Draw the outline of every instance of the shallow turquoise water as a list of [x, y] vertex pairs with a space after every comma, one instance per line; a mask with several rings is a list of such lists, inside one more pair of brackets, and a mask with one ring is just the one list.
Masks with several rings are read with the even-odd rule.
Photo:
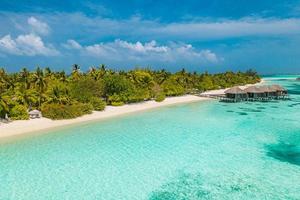
[[266, 103], [243, 103], [227, 104], [214, 101], [172, 106], [100, 122], [87, 124], [52, 132], [48, 134], [21, 139], [0, 144], [0, 199], [20, 199], [24, 200], [47, 199], [78, 199], [133, 200], [137, 199], [161, 200], [232, 199], [300, 199], [300, 82], [296, 82], [293, 76], [267, 77], [267, 83], [275, 82], [288, 88], [291, 94], [292, 100]]

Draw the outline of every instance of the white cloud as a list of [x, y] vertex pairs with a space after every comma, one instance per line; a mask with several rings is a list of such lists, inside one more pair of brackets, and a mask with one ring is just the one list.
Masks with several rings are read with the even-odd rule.
[[19, 49], [18, 50], [16, 42], [12, 39], [10, 35], [8, 35], [4, 36], [4, 37], [0, 39], [0, 50], [5, 51], [8, 53], [15, 54], [20, 54]]
[[[10, 29], [7, 21], [7, 17], [12, 15], [13, 21], [19, 22], [26, 17], [34, 30], [34, 33], [38, 34], [47, 33], [50, 29], [46, 22], [51, 22], [51, 29], [56, 30], [53, 33], [60, 37], [66, 38], [77, 37], [83, 37], [90, 41], [95, 41], [107, 38], [124, 38], [137, 39], [142, 38], [148, 40], [154, 39], [156, 40], [179, 41], [191, 42], [205, 40], [216, 40], [221, 39], [258, 36], [262, 37], [277, 36], [288, 36], [300, 34], [300, 18], [270, 18], [248, 17], [237, 19], [216, 19], [212, 20], [202, 19], [194, 19], [170, 23], [164, 23], [158, 20], [145, 20], [139, 17], [135, 17], [119, 20], [121, 19], [105, 18], [100, 16], [94, 17], [90, 17], [80, 13], [58, 13], [36, 15], [33, 17], [30, 15], [11, 13], [6, 13], [6, 15], [0, 16], [0, 23], [9, 28], [4, 30], [0, 29], [0, 34], [7, 34], [7, 29]], [[44, 18], [45, 22], [38, 20]]]
[[139, 41], [135, 43], [130, 43], [126, 41], [123, 41], [118, 39], [118, 40], [115, 41], [116, 45], [117, 45], [123, 48], [128, 49], [132, 51], [138, 52], [140, 53], [155, 52], [159, 53], [160, 52], [166, 52], [168, 51], [168, 47], [164, 46], [157, 46], [157, 45], [156, 41], [152, 40], [151, 42], [147, 43], [144, 44], [144, 45], [140, 42]]
[[0, 39], [0, 51], [2, 51], [5, 53], [17, 55], [36, 56], [36, 55], [53, 56], [58, 55], [59, 53], [55, 48], [50, 45], [46, 46], [40, 37], [36, 35], [32, 34], [28, 34], [26, 35], [19, 35], [16, 39], [12, 39], [10, 35], [7, 35], [1, 38]]
[[194, 48], [191, 44], [179, 43], [170, 43], [167, 45], [158, 45], [156, 41], [153, 40], [150, 42], [143, 43], [138, 41], [134, 43], [118, 39], [112, 42], [95, 44], [86, 46], [82, 46], [75, 41], [71, 42], [80, 45], [81, 48], [80, 51], [82, 55], [95, 57], [101, 59], [119, 61], [138, 61], [144, 64], [156, 62], [163, 62], [174, 63], [178, 61], [182, 62], [205, 63], [216, 63], [220, 61], [217, 55], [210, 50], [198, 50]]
[[[119, 38], [129, 38], [134, 39], [141, 38], [149, 40], [153, 39], [157, 40], [178, 41], [189, 41], [210, 40], [245, 37], [251, 37], [288, 36], [300, 34], [300, 18], [260, 18], [248, 17], [237, 19], [217, 19], [213, 20], [197, 19], [172, 23], [164, 23], [157, 20], [145, 20], [138, 17], [134, 17], [122, 20], [109, 18], [97, 17], [89, 17], [81, 13], [73, 13], [69, 14], [63, 13], [59, 13], [55, 15], [43, 15], [43, 17], [57, 23], [54, 24], [55, 33], [61, 36], [66, 36], [70, 37], [70, 30], [72, 30], [72, 35], [81, 35], [83, 29], [87, 38], [94, 40], [110, 37]], [[68, 20], [68, 23], [62, 23]]]
[[82, 47], [79, 43], [74, 40], [70, 39], [64, 44], [62, 44], [62, 46], [68, 49], [81, 49]]
[[29, 17], [27, 21], [27, 22], [30, 26], [32, 32], [37, 34], [46, 35], [49, 33], [50, 29], [50, 28], [47, 23], [43, 22], [39, 20], [34, 17]]
[[213, 22], [199, 22], [177, 23], [173, 23], [158, 27], [159, 28], [151, 28], [146, 31], [157, 36], [158, 34], [173, 38], [198, 39], [203, 39], [207, 40], [214, 39], [235, 38], [237, 37], [260, 36], [272, 36], [289, 35], [300, 34], [300, 19], [271, 19], [249, 18], [243, 18], [245, 19], [233, 20], [228, 20]]

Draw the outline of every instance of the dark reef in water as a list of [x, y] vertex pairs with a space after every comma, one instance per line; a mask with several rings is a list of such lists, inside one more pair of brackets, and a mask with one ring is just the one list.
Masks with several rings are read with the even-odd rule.
[[259, 106], [261, 107], [257, 107], [257, 109], [267, 109], [265, 107]]
[[240, 108], [242, 107], [238, 108], [242, 110], [245, 112], [263, 112], [261, 110], [249, 108]]
[[287, 106], [292, 107], [300, 105], [300, 103], [294, 103]]
[[278, 106], [271, 106], [271, 108], [278, 108]]
[[249, 115], [245, 112], [236, 112], [240, 115]]
[[175, 200], [194, 199], [206, 199], [209, 197], [210, 193], [203, 188], [203, 186], [202, 179], [200, 175], [195, 175], [184, 173], [181, 175], [173, 181], [163, 186], [157, 191], [152, 192], [150, 196], [149, 200]]
[[[247, 178], [243, 178], [239, 177], [238, 179], [233, 177], [231, 182], [226, 182], [210, 183], [213, 184], [207, 187], [207, 182], [205, 185], [205, 180], [200, 173], [193, 174], [187, 173], [182, 173], [172, 181], [164, 185], [160, 188], [150, 194], [149, 200], [192, 200], [215, 199], [234, 199], [242, 194], [245, 197], [253, 197], [250, 199], [255, 199], [253, 195], [254, 191], [258, 190], [257, 186], [251, 183]], [[232, 196], [234, 198], [228, 198]]]
[[300, 165], [300, 146], [298, 145], [282, 143], [278, 143], [280, 144], [272, 145], [267, 145], [266, 147], [267, 151], [267, 155], [278, 160], [283, 161], [281, 162], [286, 162], [297, 165]]

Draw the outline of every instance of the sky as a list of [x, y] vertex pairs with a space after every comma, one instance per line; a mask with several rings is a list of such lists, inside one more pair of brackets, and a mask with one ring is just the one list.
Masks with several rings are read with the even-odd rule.
[[166, 69], [170, 71], [175, 71], [184, 68], [190, 71], [206, 71], [214, 73], [228, 71], [242, 71], [252, 68], [262, 74], [300, 74], [300, 0], [187, 0], [183, 1], [175, 0], [129, 0], [125, 1], [109, 0], [94, 1], [82, 0], [38, 0], [1, 0], [0, 9], [0, 66], [9, 71], [17, 71], [24, 67], [34, 70], [37, 66], [44, 67], [50, 67], [56, 70], [70, 70], [73, 64], [79, 64], [83, 70], [88, 70], [92, 66], [103, 64], [113, 69], [130, 69], [138, 67], [149, 67], [153, 69]]

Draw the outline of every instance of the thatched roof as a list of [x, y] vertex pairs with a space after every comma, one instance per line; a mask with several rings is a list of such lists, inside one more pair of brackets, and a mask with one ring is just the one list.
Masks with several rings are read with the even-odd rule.
[[281, 91], [286, 91], [286, 89], [279, 85], [272, 85], [268, 87], [272, 89], [272, 90]]
[[41, 112], [37, 110], [33, 110], [28, 113], [31, 115], [37, 115], [41, 114]]
[[229, 89], [224, 92], [226, 94], [246, 94], [246, 92], [237, 86], [235, 87], [233, 87]]
[[263, 85], [265, 86], [260, 86], [259, 89], [265, 92], [275, 92], [278, 91], [273, 88], [269, 86], [267, 86]]
[[245, 89], [243, 90], [247, 93], [264, 93], [264, 91], [256, 86], [251, 86]]

